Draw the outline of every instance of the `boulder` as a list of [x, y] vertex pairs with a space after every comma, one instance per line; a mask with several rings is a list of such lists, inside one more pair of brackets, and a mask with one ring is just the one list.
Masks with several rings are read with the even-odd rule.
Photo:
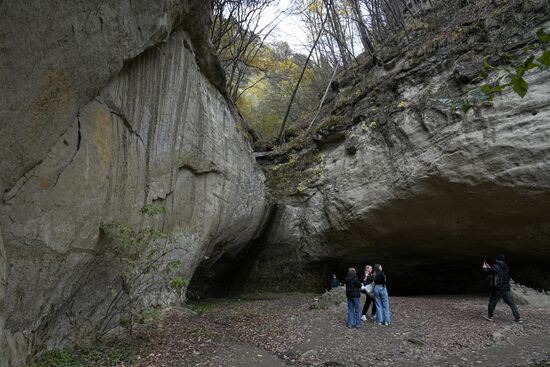
[[534, 307], [550, 307], [550, 292], [546, 291], [538, 291], [529, 287], [513, 282], [511, 282], [512, 297], [515, 303], [519, 305], [528, 305]]

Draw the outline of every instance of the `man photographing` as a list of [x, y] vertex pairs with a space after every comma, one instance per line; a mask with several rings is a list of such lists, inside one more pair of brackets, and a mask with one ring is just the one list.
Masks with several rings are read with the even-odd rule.
[[489, 321], [494, 322], [493, 316], [496, 305], [502, 299], [511, 309], [516, 322], [520, 323], [524, 322], [521, 318], [517, 307], [513, 301], [511, 294], [509, 269], [505, 261], [504, 255], [498, 254], [495, 262], [491, 267], [485, 260], [482, 267], [485, 272], [489, 274], [488, 282], [491, 290], [488, 307], [488, 315], [483, 317]]

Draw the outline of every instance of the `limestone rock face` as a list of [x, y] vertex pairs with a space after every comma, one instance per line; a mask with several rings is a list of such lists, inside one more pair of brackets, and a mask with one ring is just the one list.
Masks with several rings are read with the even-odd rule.
[[[493, 261], [497, 252], [506, 254], [514, 277], [532, 287], [550, 288], [550, 126], [550, 71], [536, 71], [528, 74], [529, 94], [522, 99], [510, 90], [467, 112], [453, 111], [433, 100], [418, 104], [428, 85], [437, 90], [453, 79], [453, 67], [444, 67], [429, 77], [424, 76], [420, 84], [410, 82], [412, 76], [403, 75], [396, 92], [397, 97], [386, 122], [371, 123], [371, 117], [364, 117], [365, 123], [357, 123], [346, 132], [346, 141], [352, 141], [353, 151], [344, 142], [319, 145], [320, 163], [315, 166], [321, 174], [316, 183], [298, 193], [283, 197], [265, 239], [263, 250], [246, 267], [250, 273], [244, 277], [261, 288], [286, 289], [328, 287], [329, 275], [335, 272], [340, 278], [349, 266], [362, 267], [366, 264], [382, 263], [389, 278], [391, 291], [411, 293], [432, 292], [461, 292], [482, 289], [484, 277], [481, 267], [483, 260]], [[357, 117], [364, 109], [359, 101], [353, 108]], [[421, 70], [430, 69], [424, 64]]]
[[[241, 130], [239, 121], [219, 89], [215, 60], [209, 59], [206, 40], [206, 9], [200, 9], [200, 2], [170, 1], [117, 1], [34, 2], [25, 1], [0, 4], [3, 49], [0, 61], [1, 173], [2, 202], [0, 208], [0, 366], [21, 366], [36, 347], [55, 347], [71, 341], [83, 342], [102, 318], [112, 297], [111, 288], [118, 284], [118, 261], [103, 250], [100, 239], [99, 223], [115, 220], [136, 226], [144, 222], [139, 209], [151, 203], [165, 207], [166, 211], [154, 224], [170, 235], [177, 250], [172, 256], [182, 261], [184, 274], [189, 280], [202, 258], [236, 253], [261, 232], [267, 207], [263, 179]], [[154, 298], [160, 303], [165, 302], [160, 291]]]

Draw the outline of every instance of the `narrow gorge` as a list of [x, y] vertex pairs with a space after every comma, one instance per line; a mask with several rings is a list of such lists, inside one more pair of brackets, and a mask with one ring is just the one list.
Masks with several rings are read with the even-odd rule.
[[[169, 235], [171, 248], [168, 257], [180, 261], [182, 276], [189, 280], [188, 297], [221, 296], [250, 291], [323, 291], [331, 273], [367, 263], [386, 263], [394, 294], [476, 293], [484, 288], [474, 280], [483, 260], [504, 252], [511, 260], [514, 279], [535, 289], [550, 289], [550, 70], [541, 68], [526, 71], [529, 93], [522, 99], [510, 87], [488, 99], [469, 99], [469, 91], [501, 77], [508, 57], [519, 62], [544, 50], [536, 35], [539, 30], [550, 31], [548, 2], [535, 0], [522, 1], [516, 11], [530, 20], [524, 27], [500, 26], [496, 19], [509, 19], [496, 10], [490, 16], [463, 18], [457, 15], [461, 31], [398, 53], [399, 46], [382, 50], [376, 59], [362, 54], [357, 63], [338, 73], [320, 115], [318, 124], [309, 132], [307, 121], [286, 135], [287, 143], [268, 151], [254, 152], [248, 126], [226, 93], [224, 72], [208, 41], [209, 5], [198, 0], [8, 1], [0, 2], [0, 147], [1, 151], [0, 256], [0, 366], [22, 367], [39, 351], [92, 341], [98, 330], [119, 322], [109, 317], [114, 291], [121, 286], [121, 263], [100, 230], [103, 223], [117, 221], [138, 229], [149, 225]], [[146, 288], [143, 294], [149, 305], [164, 307], [174, 302], [174, 294], [161, 281]], [[162, 213], [152, 219], [142, 213], [147, 205], [162, 207]]]

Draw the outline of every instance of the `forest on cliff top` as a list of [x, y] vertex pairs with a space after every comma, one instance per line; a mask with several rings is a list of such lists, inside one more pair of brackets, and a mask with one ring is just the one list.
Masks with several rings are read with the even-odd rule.
[[[226, 73], [226, 86], [228, 94], [251, 128], [256, 151], [267, 151], [286, 141], [291, 140], [305, 130], [314, 132], [317, 128], [333, 122], [337, 117], [329, 119], [321, 112], [342, 79], [359, 78], [361, 74], [368, 74], [373, 65], [389, 69], [398, 57], [408, 57], [419, 65], [427, 56], [442, 50], [457, 56], [474, 49], [484, 59], [475, 67], [483, 68], [486, 74], [500, 67], [509, 71], [507, 77], [491, 85], [480, 79], [472, 80], [480, 86], [473, 94], [479, 100], [483, 100], [509, 86], [523, 97], [529, 88], [522, 75], [529, 69], [549, 66], [550, 53], [534, 54], [532, 59], [515, 60], [504, 47], [514, 40], [510, 31], [520, 38], [533, 24], [547, 15], [550, 8], [546, 0], [513, 1], [493, 0], [468, 0], [450, 1], [428, 0], [298, 0], [291, 2], [267, 0], [214, 0], [210, 39]], [[549, 36], [542, 31], [537, 38], [540, 43], [548, 42]], [[497, 34], [490, 42], [483, 34], [488, 29]], [[536, 50], [535, 38], [524, 45]], [[456, 107], [465, 109], [469, 107], [461, 102]]]

